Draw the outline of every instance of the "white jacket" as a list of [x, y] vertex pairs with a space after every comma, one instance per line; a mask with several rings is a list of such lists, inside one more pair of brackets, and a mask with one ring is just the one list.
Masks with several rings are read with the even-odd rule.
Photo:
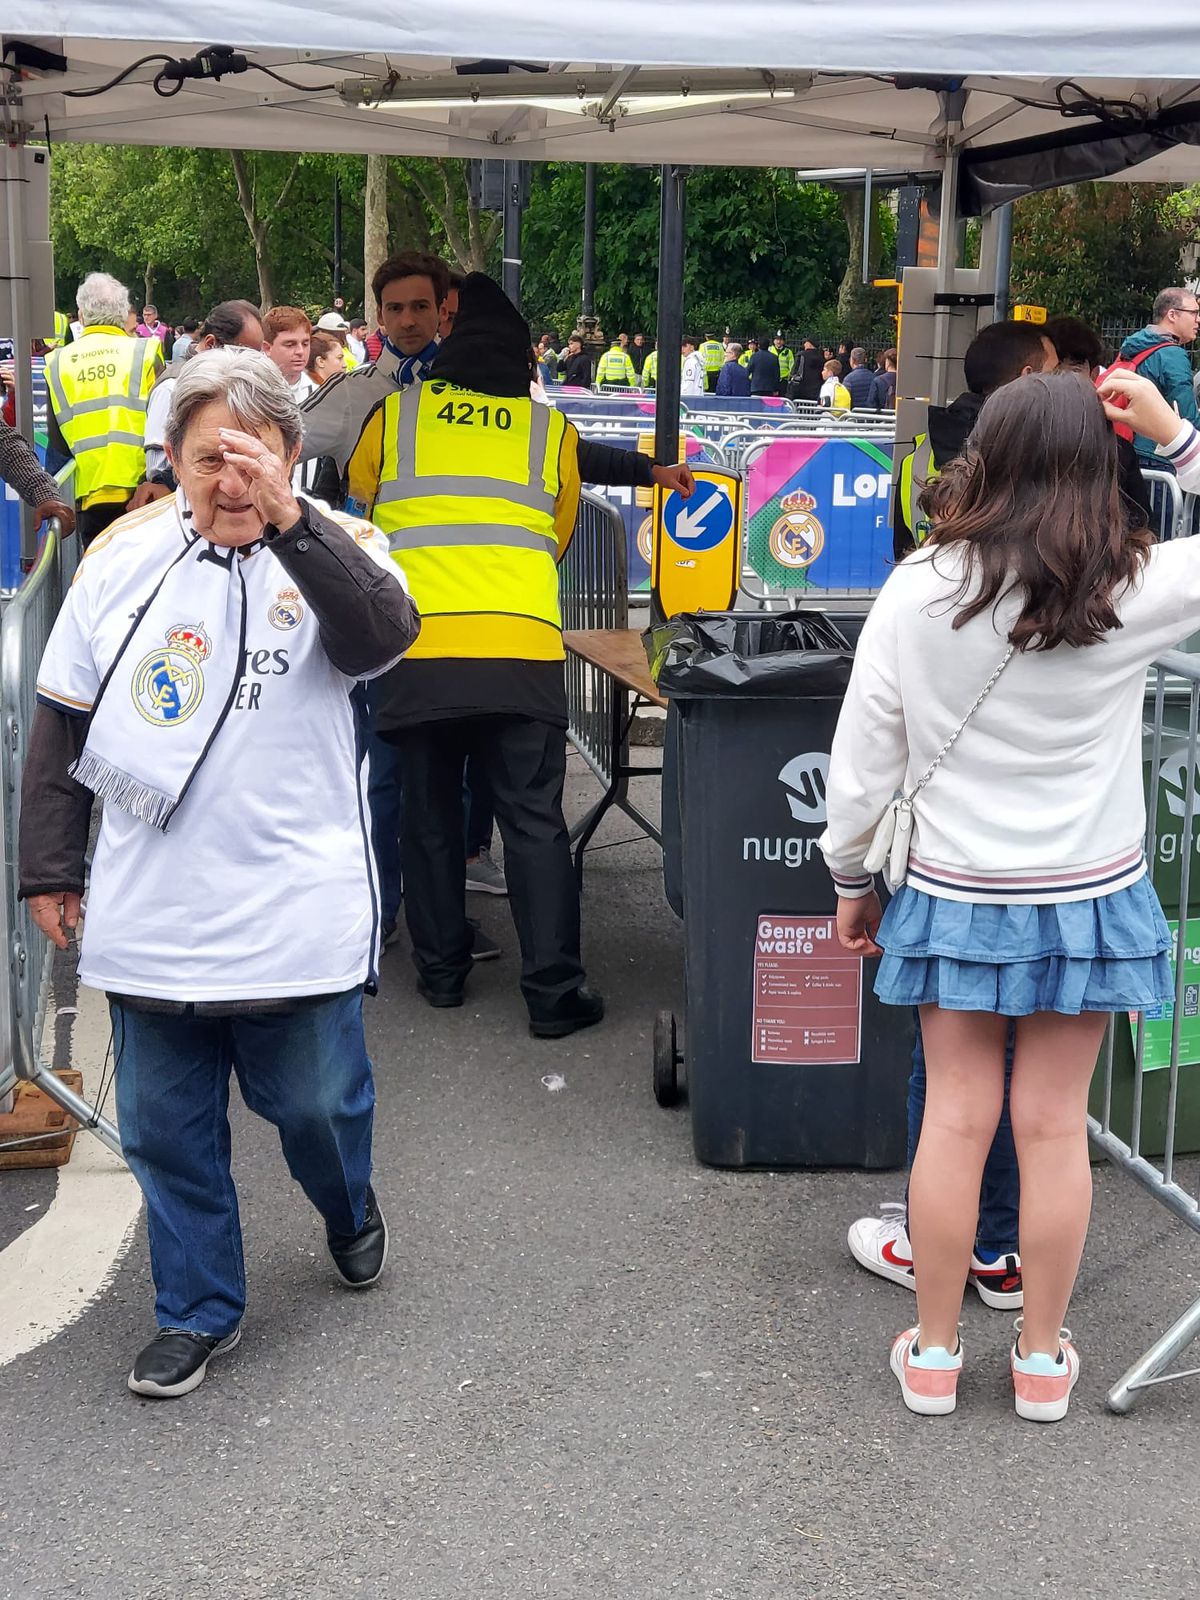
[[[1157, 545], [1135, 585], [1115, 597], [1122, 627], [1090, 647], [1016, 654], [916, 803], [908, 882], [929, 894], [957, 901], [1042, 904], [1098, 897], [1129, 886], [1144, 874], [1145, 813], [1142, 772], [1142, 727], [1147, 668], [1156, 656], [1200, 628], [1200, 537]], [[951, 601], [964, 567], [962, 548], [933, 546], [907, 557], [886, 581], [866, 621], [832, 749], [827, 790], [828, 828], [820, 843], [841, 896], [860, 897], [873, 887], [862, 863], [880, 816], [898, 788], [909, 792], [963, 717], [1004, 655], [1008, 631], [1021, 607], [1013, 597], [954, 632]], [[1188, 423], [1165, 451], [1185, 488], [1200, 485], [1200, 437]]]

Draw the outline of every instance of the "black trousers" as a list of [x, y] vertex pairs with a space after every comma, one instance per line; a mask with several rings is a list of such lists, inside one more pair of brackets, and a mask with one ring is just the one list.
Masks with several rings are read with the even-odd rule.
[[405, 913], [419, 975], [431, 989], [450, 993], [461, 989], [471, 968], [472, 936], [466, 920], [463, 797], [463, 762], [469, 757], [490, 785], [496, 818], [504, 846], [504, 865], [510, 904], [522, 955], [521, 989], [533, 1018], [552, 1021], [565, 1007], [585, 978], [580, 957], [579, 894], [562, 807], [566, 759], [565, 732], [544, 722], [518, 716], [492, 715], [431, 722], [400, 730], [391, 736], [400, 747], [404, 794], [404, 820], [401, 845]]
[[128, 502], [127, 501], [100, 502], [89, 508], [79, 510], [77, 514], [77, 530], [81, 543], [81, 548], [86, 549], [93, 539], [126, 511]]

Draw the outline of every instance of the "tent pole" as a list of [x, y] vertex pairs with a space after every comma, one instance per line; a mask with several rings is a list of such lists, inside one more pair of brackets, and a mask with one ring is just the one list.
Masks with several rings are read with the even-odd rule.
[[586, 163], [584, 169], [584, 210], [582, 278], [582, 316], [594, 316], [596, 201], [596, 167], [594, 163]]
[[661, 170], [661, 191], [657, 323], [658, 371], [656, 390], [655, 456], [662, 464], [673, 463], [678, 459], [681, 391], [681, 352], [683, 328], [683, 284], [686, 225], [686, 196], [687, 168], [664, 164]]
[[522, 221], [526, 195], [528, 163], [518, 161], [505, 163], [505, 180], [503, 222], [503, 250], [502, 279], [504, 291], [518, 311], [521, 305]]
[[[938, 250], [935, 287], [936, 295], [946, 294], [953, 288], [955, 271], [959, 261], [958, 199], [959, 157], [956, 140], [961, 132], [966, 97], [965, 91], [959, 89], [942, 92], [942, 162]], [[934, 303], [932, 399], [935, 404], [946, 404], [949, 398], [948, 370], [950, 365], [952, 308]]]
[[994, 320], [1003, 321], [1008, 319], [1011, 299], [1010, 289], [1013, 216], [1013, 207], [1011, 202], [999, 207], [995, 213], [996, 231], [995, 299]]
[[[28, 441], [33, 442], [32, 333], [26, 242], [27, 236], [26, 185], [24, 167], [26, 145], [23, 133], [9, 129], [4, 147], [4, 179], [7, 239], [0, 251], [0, 268], [8, 289], [8, 310], [7, 327], [13, 341], [16, 418], [16, 428]], [[31, 565], [36, 556], [36, 536], [31, 509], [22, 502], [20, 506], [22, 565]]]
[[335, 171], [333, 183], [333, 296], [335, 301], [340, 301], [342, 297], [343, 262], [342, 205], [339, 174]]

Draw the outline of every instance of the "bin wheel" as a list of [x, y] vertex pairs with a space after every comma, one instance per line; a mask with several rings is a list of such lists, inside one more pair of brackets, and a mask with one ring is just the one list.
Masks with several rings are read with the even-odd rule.
[[672, 1011], [662, 1010], [656, 1014], [653, 1037], [653, 1083], [655, 1099], [660, 1106], [667, 1108], [676, 1105], [681, 1097], [678, 1070], [682, 1058], [678, 1049], [676, 1019]]

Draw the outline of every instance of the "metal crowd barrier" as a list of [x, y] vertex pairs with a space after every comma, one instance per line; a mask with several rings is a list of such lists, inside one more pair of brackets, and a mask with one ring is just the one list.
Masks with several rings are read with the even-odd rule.
[[1195, 496], [1185, 496], [1174, 474], [1151, 469], [1142, 469], [1142, 476], [1148, 487], [1152, 514], [1151, 527], [1160, 540], [1168, 540], [1196, 530], [1190, 525], [1188, 501], [1194, 501]]
[[[662, 768], [631, 769], [627, 752], [632, 716], [628, 709], [629, 693], [601, 668], [568, 649], [565, 666], [569, 739], [605, 789], [602, 799], [571, 831], [580, 869], [584, 849], [604, 813], [615, 804], [658, 842], [660, 831], [627, 797], [630, 776], [655, 776]], [[580, 630], [610, 632], [628, 629], [627, 554], [625, 526], [618, 510], [600, 496], [587, 490], [582, 492], [573, 538], [559, 566], [560, 600], [564, 632]]]
[[2, 788], [5, 891], [0, 909], [4, 945], [8, 952], [7, 988], [0, 1014], [0, 1096], [19, 1079], [35, 1083], [41, 1091], [120, 1155], [120, 1141], [115, 1127], [39, 1062], [54, 948], [34, 923], [25, 903], [18, 900], [17, 847], [22, 776], [36, 702], [36, 677], [43, 651], [78, 560], [78, 538], [63, 539], [59, 521], [50, 520], [34, 567], [0, 613], [0, 713], [3, 735], [0, 751], [0, 784]]
[[[1152, 666], [1150, 678], [1154, 709], [1149, 744], [1148, 821], [1146, 845], [1152, 879], [1168, 911], [1176, 910], [1175, 995], [1166, 1017], [1139, 1015], [1129, 1038], [1130, 1021], [1123, 1012], [1111, 1019], [1087, 1125], [1093, 1146], [1142, 1185], [1171, 1213], [1200, 1232], [1200, 1163], [1189, 1158], [1200, 1150], [1200, 1057], [1193, 1019], [1200, 1015], [1200, 952], [1195, 941], [1200, 922], [1189, 920], [1193, 860], [1197, 847], [1197, 762], [1200, 747], [1200, 657], [1171, 650]], [[1114, 1412], [1127, 1413], [1143, 1390], [1200, 1373], [1200, 1367], [1172, 1373], [1165, 1370], [1200, 1333], [1199, 1298], [1124, 1375], [1108, 1393], [1108, 1405]]]

